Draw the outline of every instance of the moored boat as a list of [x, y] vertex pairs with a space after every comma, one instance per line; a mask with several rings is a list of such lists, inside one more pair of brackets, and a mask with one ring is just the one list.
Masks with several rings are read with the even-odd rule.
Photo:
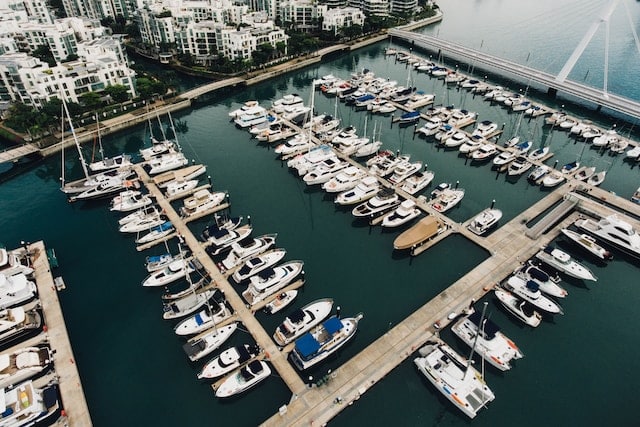
[[22, 347], [6, 353], [0, 354], [0, 388], [5, 388], [29, 379], [50, 369], [53, 365], [53, 353], [49, 344], [42, 344], [32, 346]]
[[527, 303], [521, 300], [508, 291], [501, 289], [495, 289], [494, 292], [499, 301], [505, 308], [507, 310], [524, 323], [532, 327], [536, 327], [542, 322], [542, 317], [538, 312], [527, 307]]
[[595, 239], [591, 236], [587, 234], [582, 233], [578, 233], [572, 230], [565, 228], [561, 229], [561, 231], [565, 236], [585, 250], [590, 253], [602, 260], [607, 260], [612, 258], [612, 254], [607, 250], [598, 244]]
[[251, 277], [248, 287], [242, 294], [242, 295], [249, 305], [254, 305], [264, 300], [282, 289], [291, 283], [301, 274], [303, 274], [303, 269], [304, 263], [301, 261], [290, 261], [275, 267], [266, 269]]
[[443, 213], [449, 210], [455, 206], [461, 201], [465, 194], [465, 190], [461, 188], [447, 188], [440, 193], [431, 203], [431, 207], [437, 211]]
[[264, 306], [264, 311], [269, 314], [274, 314], [278, 312], [290, 304], [296, 297], [299, 292], [295, 289], [291, 289], [276, 296], [276, 297]]
[[618, 249], [636, 258], [640, 258], [640, 236], [634, 228], [630, 224], [614, 214], [601, 219], [597, 222], [587, 218], [577, 219], [574, 224], [579, 228], [596, 237], [604, 241]]
[[535, 255], [537, 258], [555, 269], [568, 275], [579, 279], [595, 281], [597, 280], [596, 276], [588, 268], [572, 259], [570, 255], [561, 250], [549, 245]]
[[498, 209], [486, 208], [472, 219], [467, 228], [475, 234], [480, 235], [485, 234], [488, 230], [495, 226], [502, 217], [502, 211]]
[[222, 352], [216, 357], [206, 363], [202, 369], [197, 375], [197, 379], [212, 379], [220, 377], [230, 372], [259, 355], [261, 350], [259, 346], [255, 345], [245, 344], [244, 345], [234, 346], [227, 349]]
[[541, 293], [539, 284], [532, 280], [527, 280], [518, 276], [510, 276], [506, 282], [505, 287], [519, 297], [536, 307], [546, 312], [554, 314], [563, 314], [560, 306], [554, 301]]
[[238, 327], [238, 322], [233, 322], [229, 324], [221, 327], [214, 327], [203, 333], [189, 340], [183, 345], [183, 349], [191, 361], [197, 361], [214, 351], [228, 339]]
[[290, 313], [276, 329], [273, 335], [274, 341], [280, 346], [284, 346], [292, 342], [303, 334], [326, 318], [331, 312], [333, 305], [333, 299], [329, 298], [324, 298], [314, 301]]
[[406, 223], [418, 217], [422, 212], [416, 205], [416, 203], [412, 200], [408, 199], [403, 201], [398, 207], [389, 213], [383, 216], [381, 226], [389, 228], [397, 227]]
[[253, 360], [236, 372], [230, 374], [218, 388], [215, 393], [217, 397], [221, 398], [228, 397], [238, 394], [247, 390], [267, 378], [271, 375], [271, 370], [266, 362], [262, 360]]

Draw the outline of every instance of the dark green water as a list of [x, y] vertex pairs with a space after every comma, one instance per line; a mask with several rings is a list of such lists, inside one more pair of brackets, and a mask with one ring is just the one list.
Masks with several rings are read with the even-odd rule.
[[[210, 387], [194, 377], [203, 363], [190, 364], [181, 348], [182, 341], [173, 333], [173, 324], [163, 320], [159, 290], [142, 288], [144, 257], [151, 253], [136, 253], [133, 239], [117, 232], [117, 216], [107, 210], [106, 203], [68, 204], [59, 190], [60, 159], [49, 159], [35, 169], [0, 185], [2, 240], [10, 247], [18, 246], [20, 240], [42, 240], [56, 251], [67, 286], [60, 296], [92, 418], [96, 426], [128, 425], [255, 425], [269, 416], [290, 399], [287, 388], [275, 375], [252, 391], [229, 401], [216, 400]], [[382, 55], [386, 43], [368, 47], [351, 55], [229, 95], [219, 95], [209, 103], [177, 115], [189, 130], [178, 136], [187, 155], [207, 165], [215, 188], [229, 190], [233, 215], [251, 215], [255, 235], [278, 232], [277, 245], [287, 249], [287, 259], [304, 259], [307, 283], [296, 301], [297, 306], [322, 297], [333, 297], [344, 315], [365, 313], [357, 337], [346, 348], [310, 373], [317, 377], [336, 368], [483, 260], [487, 253], [460, 237], [451, 237], [413, 260], [392, 253], [392, 242], [398, 232], [386, 232], [354, 222], [350, 212], [335, 208], [330, 198], [316, 188], [309, 189], [278, 160], [274, 153], [228, 123], [227, 111], [248, 99], [259, 99], [263, 105], [293, 91], [308, 97], [311, 78], [331, 73], [345, 77], [352, 71], [364, 67], [405, 84], [409, 71]], [[638, 268], [619, 256], [606, 267], [585, 262], [601, 279], [587, 288], [565, 283], [570, 295], [563, 303], [564, 314], [532, 331], [514, 322], [489, 298], [490, 315], [526, 353], [510, 373], [487, 370], [487, 381], [498, 397], [473, 423], [477, 425], [635, 425], [634, 403], [639, 379], [638, 346]], [[435, 182], [458, 181], [467, 191], [464, 200], [449, 216], [462, 222], [496, 200], [507, 221], [547, 194], [522, 178], [512, 183], [484, 166], [469, 166], [454, 152], [437, 150], [433, 144], [412, 136], [413, 128], [390, 127], [390, 118], [368, 119], [369, 136], [376, 120], [386, 148], [412, 153], [412, 158], [424, 160], [436, 174]], [[335, 425], [464, 425], [471, 422], [457, 412], [420, 377], [409, 359], [335, 420]], [[621, 160], [574, 143], [563, 134], [542, 129], [541, 122], [522, 121], [520, 135], [533, 135], [538, 144], [550, 144], [561, 165], [582, 155], [583, 161], [610, 170], [603, 187], [628, 198], [638, 185], [638, 170]], [[446, 91], [441, 84], [422, 75], [412, 75], [417, 88], [436, 94], [436, 103], [455, 104], [478, 112], [480, 117], [505, 124], [505, 139], [513, 133], [518, 117], [465, 92]], [[148, 137], [144, 126], [106, 140], [109, 152], [135, 152]], [[363, 130], [366, 113], [356, 113], [340, 104], [337, 115]], [[334, 112], [334, 102], [318, 94], [315, 104], [318, 111]], [[283, 318], [257, 314], [269, 334]], [[227, 345], [246, 342], [250, 335], [240, 330]], [[443, 338], [463, 352], [467, 351], [445, 330]], [[67, 160], [67, 172], [80, 173], [73, 159]], [[198, 233], [207, 222], [200, 220], [189, 227]]]

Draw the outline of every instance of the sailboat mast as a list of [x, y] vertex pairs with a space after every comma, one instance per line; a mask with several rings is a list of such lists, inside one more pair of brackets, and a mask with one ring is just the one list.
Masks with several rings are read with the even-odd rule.
[[64, 135], [65, 131], [64, 126], [64, 119], [65, 117], [64, 112], [64, 108], [61, 104], [61, 137], [60, 141], [61, 147], [61, 189], [64, 190], [65, 180], [65, 160], [64, 151], [65, 147], [64, 142]]
[[168, 112], [168, 116], [170, 121], [170, 125], [173, 133], [173, 137], [175, 141], [178, 151], [181, 151], [181, 148], [177, 137], [177, 133], [175, 129], [173, 120], [170, 112]]
[[485, 314], [488, 302], [487, 304], [486, 300], [483, 305], [483, 308], [479, 324], [477, 325], [478, 329], [474, 338], [474, 340], [470, 355], [469, 356], [467, 363], [467, 367], [465, 369], [465, 374], [468, 369], [471, 363], [472, 359], [480, 332], [481, 328], [485, 327], [484, 326]]
[[97, 136], [99, 145], [99, 149], [102, 161], [103, 159], [104, 161], [104, 153], [103, 146], [101, 140], [100, 128], [99, 121], [99, 116], [96, 112], [96, 124]]
[[69, 123], [71, 132], [73, 136], [78, 152], [84, 174], [87, 179], [89, 174], [85, 160], [83, 156], [79, 141], [78, 141], [72, 121], [68, 109], [66, 102], [63, 96], [61, 96], [63, 108], [66, 116]]

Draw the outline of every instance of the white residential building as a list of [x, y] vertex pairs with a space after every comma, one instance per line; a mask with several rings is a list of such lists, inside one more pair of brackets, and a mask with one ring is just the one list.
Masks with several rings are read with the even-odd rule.
[[282, 24], [289, 23], [298, 31], [307, 32], [316, 30], [318, 27], [318, 5], [316, 0], [281, 0], [279, 4], [279, 14]]
[[359, 9], [369, 16], [379, 16], [384, 17], [389, 15], [390, 8], [390, 4], [389, 0], [348, 0], [349, 7], [355, 7]]
[[328, 9], [323, 14], [322, 30], [336, 33], [340, 31], [341, 28], [345, 27], [349, 27], [355, 24], [362, 26], [365, 20], [365, 14], [359, 9], [351, 7]]
[[275, 48], [278, 42], [282, 42], [286, 43], [288, 37], [282, 29], [276, 27], [272, 24], [259, 27], [246, 27], [242, 28], [228, 27], [219, 27], [217, 40], [219, 44], [217, 50], [230, 60], [241, 59], [246, 60], [252, 58], [252, 52], [256, 50], [260, 44], [268, 43]]
[[390, 9], [391, 13], [398, 14], [411, 14], [417, 10], [418, 4], [418, 0], [390, 0]]

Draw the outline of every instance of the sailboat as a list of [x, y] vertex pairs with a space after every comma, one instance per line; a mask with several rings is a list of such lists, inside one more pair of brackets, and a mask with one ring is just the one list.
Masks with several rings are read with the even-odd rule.
[[[419, 350], [421, 357], [414, 358], [414, 363], [420, 372], [435, 386], [437, 390], [466, 415], [471, 418], [475, 417], [479, 411], [495, 398], [494, 394], [485, 382], [482, 374], [470, 365], [471, 358], [474, 353], [478, 334], [476, 335], [469, 359], [465, 359], [457, 353], [443, 341], [439, 339], [428, 341], [426, 345]], [[484, 308], [480, 322], [481, 326], [484, 318]]]
[[139, 150], [141, 157], [146, 161], [150, 160], [154, 157], [164, 154], [172, 150], [175, 150], [176, 146], [175, 142], [171, 139], [167, 139], [162, 127], [162, 124], [156, 110], [156, 115], [162, 134], [162, 139], [160, 140], [156, 139], [153, 134], [151, 121], [152, 120], [148, 119], [151, 145], [151, 147], [144, 148]]
[[89, 163], [89, 169], [93, 172], [100, 172], [130, 166], [132, 165], [131, 156], [126, 154], [122, 154], [109, 158], [104, 156], [104, 150], [102, 145], [98, 115], [96, 113], [96, 126], [97, 138], [99, 146], [99, 151], [101, 156], [101, 160]]

